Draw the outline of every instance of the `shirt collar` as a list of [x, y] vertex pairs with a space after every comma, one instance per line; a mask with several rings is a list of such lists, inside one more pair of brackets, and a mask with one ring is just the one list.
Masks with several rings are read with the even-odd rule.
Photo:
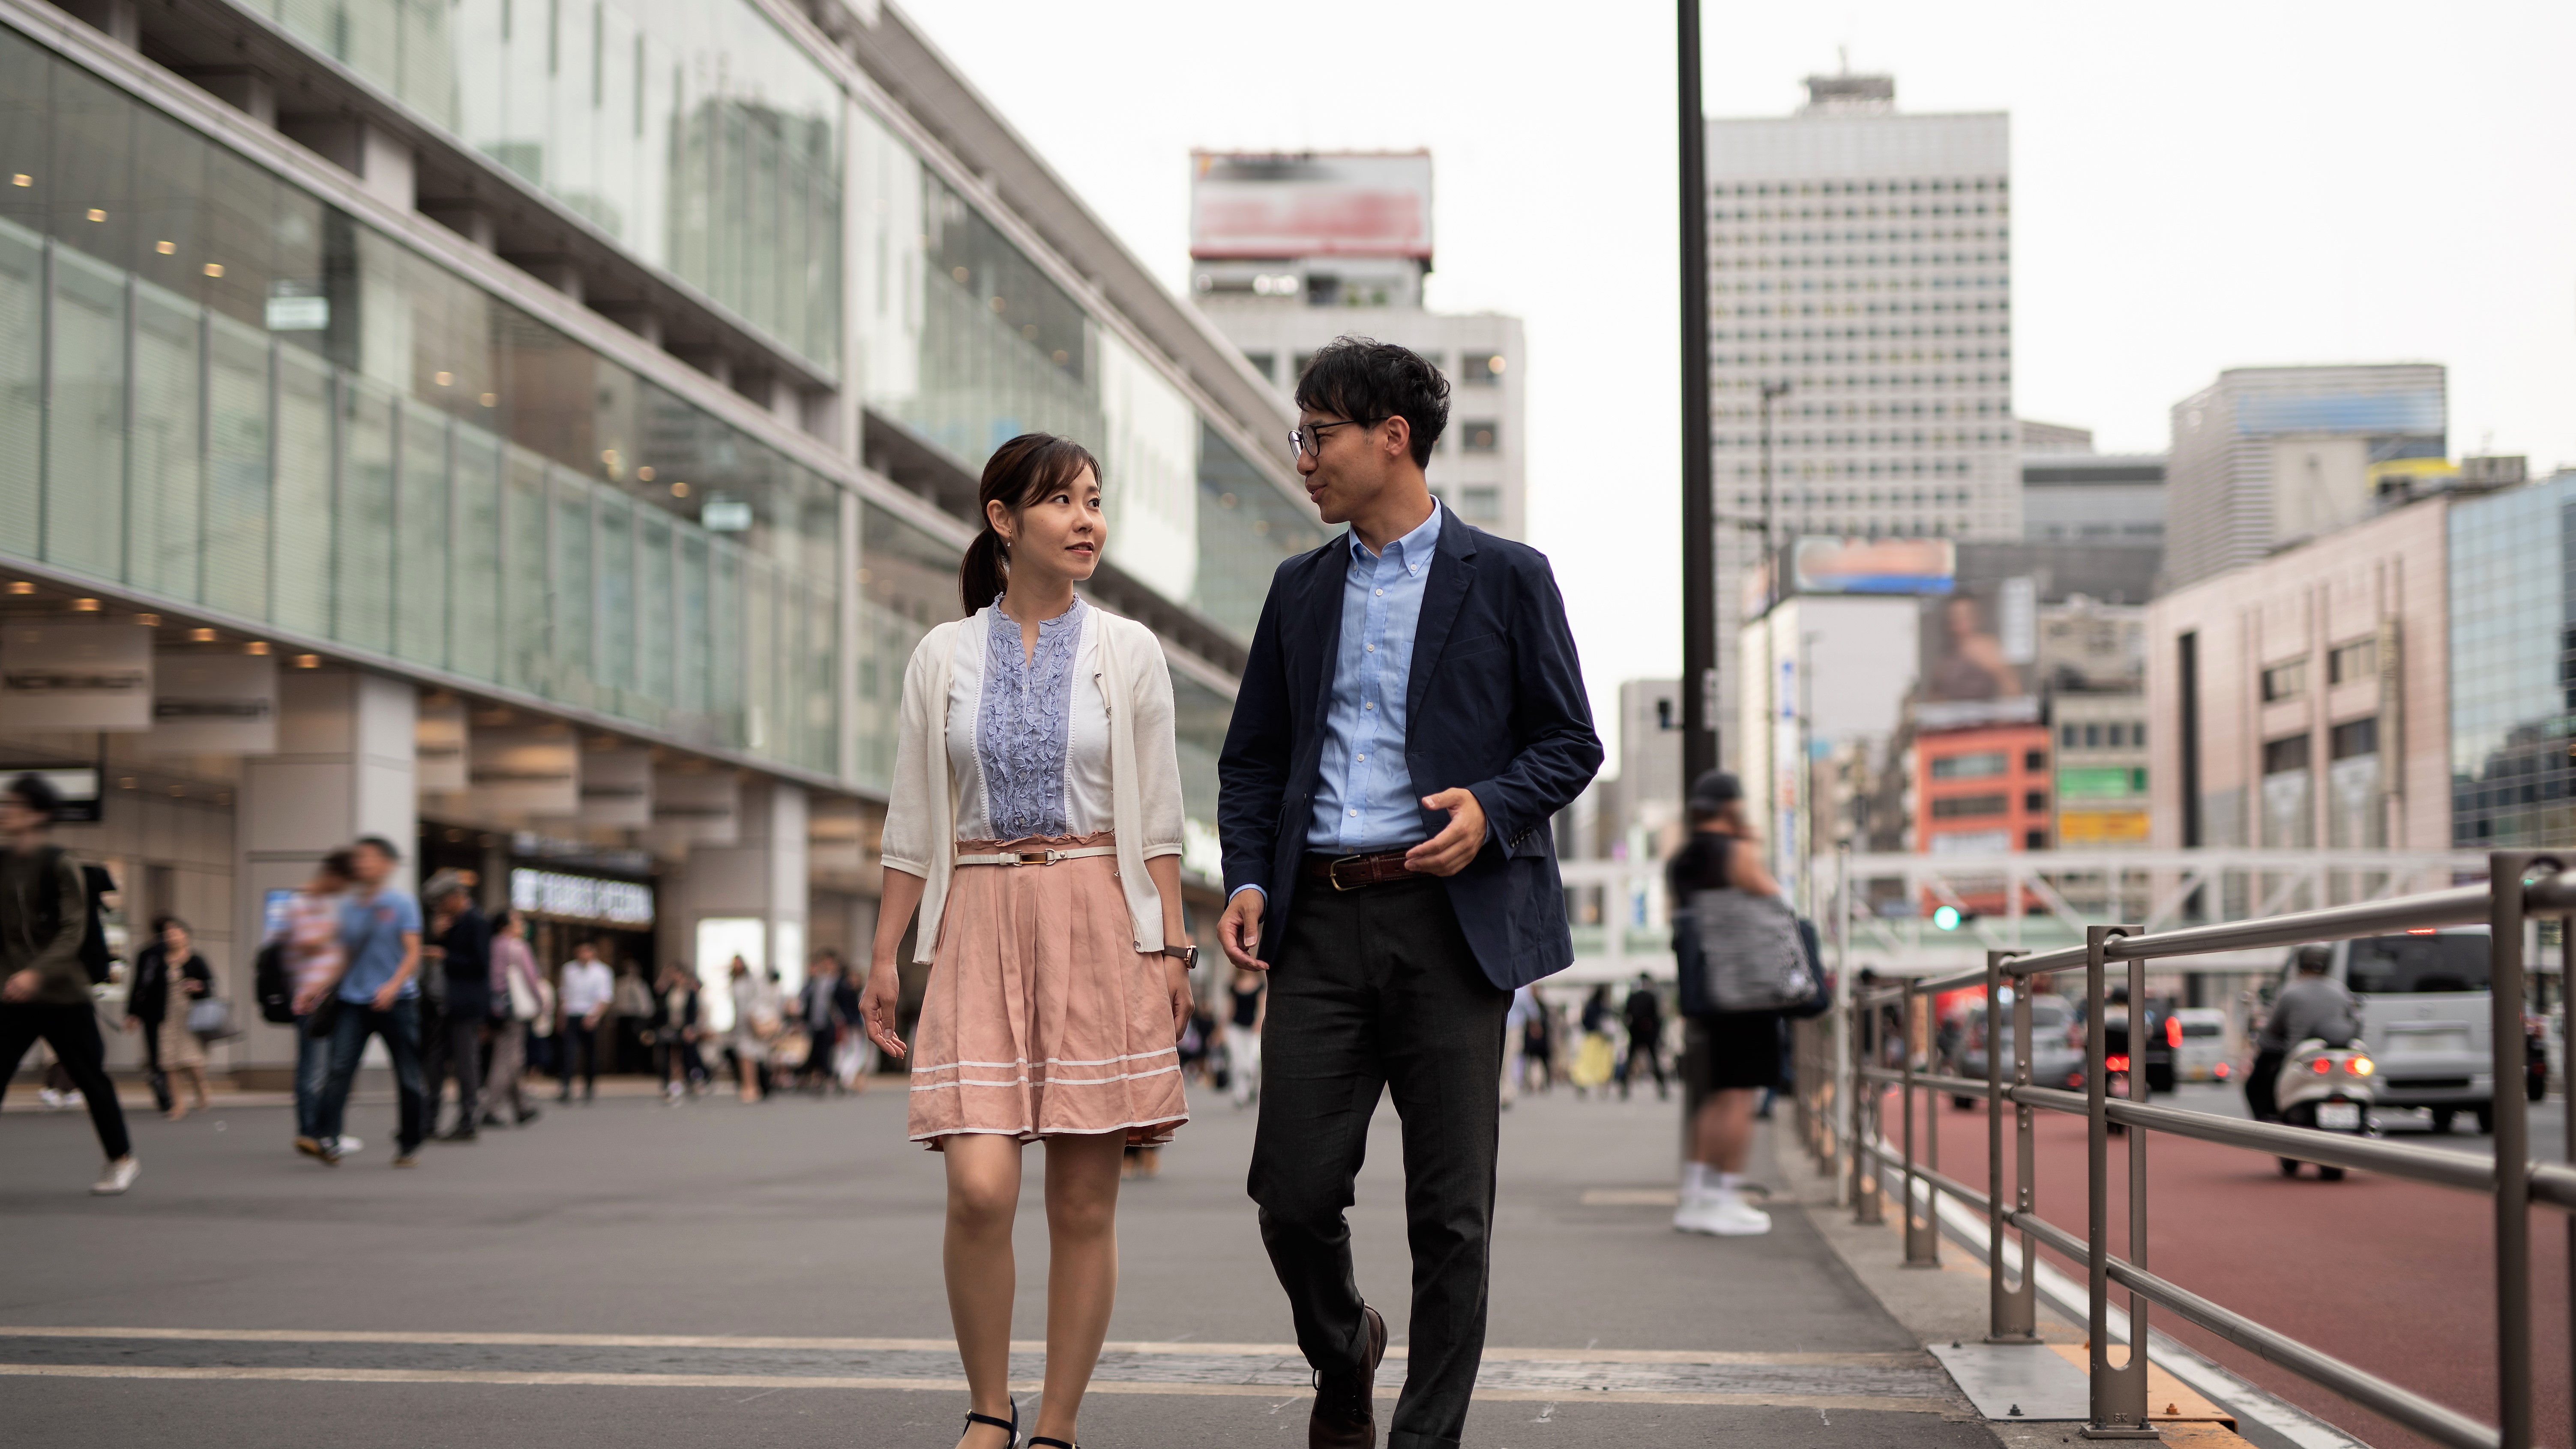
[[[1442, 526], [1444, 507], [1435, 497], [1431, 514], [1424, 522], [1406, 535], [1390, 543], [1387, 550], [1412, 567], [1416, 567], [1431, 556]], [[1371, 553], [1354, 528], [1349, 535], [1353, 560], [1364, 563], [1374, 563], [1379, 556]]]

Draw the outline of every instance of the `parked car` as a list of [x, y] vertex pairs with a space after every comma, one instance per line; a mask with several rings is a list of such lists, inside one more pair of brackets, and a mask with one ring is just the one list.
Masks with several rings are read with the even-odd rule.
[[[2492, 1132], [2495, 1093], [2488, 928], [2477, 926], [2419, 930], [2331, 943], [2328, 973], [2352, 991], [2361, 1008], [2360, 1034], [2378, 1065], [2373, 1091], [2378, 1108], [2429, 1108], [2435, 1132], [2448, 1133], [2463, 1110], [2474, 1114], [2480, 1133]], [[2284, 962], [2282, 982], [2295, 970], [2296, 951]]]
[[[2072, 1003], [2060, 996], [2038, 995], [2030, 999], [2032, 1030], [2032, 1083], [2060, 1089], [2081, 1086], [2083, 1054], [2080, 1043], [2069, 1036], [2077, 1017]], [[1957, 1062], [1958, 1075], [1980, 1080], [1988, 1074], [1985, 1005], [1979, 1002], [1969, 1006]], [[2002, 1075], [2009, 1082], [2014, 1074], [2013, 1019], [2007, 1003], [2000, 1029]], [[1954, 1105], [1964, 1108], [1978, 1106], [1978, 1098], [1954, 1097]]]
[[2167, 1018], [2166, 1034], [2176, 1053], [2176, 1073], [2182, 1081], [2227, 1081], [2235, 1074], [2235, 1066], [2229, 1056], [2227, 1036], [2228, 1014], [2223, 1009], [2204, 1007], [2180, 1007]]

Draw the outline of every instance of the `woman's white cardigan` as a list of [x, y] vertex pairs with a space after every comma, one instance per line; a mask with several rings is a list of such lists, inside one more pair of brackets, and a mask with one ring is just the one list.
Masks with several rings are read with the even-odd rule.
[[[1098, 638], [1096, 683], [1107, 705], [1118, 873], [1130, 912], [1138, 952], [1159, 952], [1165, 945], [1159, 892], [1143, 865], [1148, 858], [1183, 853], [1184, 818], [1175, 741], [1175, 713], [1168, 667], [1158, 638], [1144, 625], [1092, 606]], [[961, 621], [939, 624], [919, 643], [906, 668], [901, 705], [901, 727], [881, 852], [884, 865], [925, 879], [914, 960], [927, 964], [933, 957], [954, 862], [959, 788], [950, 766], [945, 718]]]

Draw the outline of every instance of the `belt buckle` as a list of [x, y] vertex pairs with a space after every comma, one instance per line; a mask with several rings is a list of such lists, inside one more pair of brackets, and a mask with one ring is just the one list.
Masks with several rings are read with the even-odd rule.
[[1353, 854], [1335, 859], [1328, 865], [1327, 872], [1328, 879], [1337, 892], [1347, 892], [1351, 890], [1364, 887], [1369, 882], [1363, 882], [1356, 886], [1344, 884], [1340, 874], [1340, 869], [1343, 865], [1363, 860], [1365, 854]]
[[1016, 865], [1046, 865], [1052, 863], [1056, 853], [1050, 850], [1014, 852]]

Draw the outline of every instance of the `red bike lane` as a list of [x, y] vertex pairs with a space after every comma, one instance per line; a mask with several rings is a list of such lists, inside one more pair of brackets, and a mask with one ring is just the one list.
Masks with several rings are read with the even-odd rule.
[[[2148, 1134], [2149, 1267], [2163, 1277], [2308, 1345], [2491, 1424], [2497, 1417], [2492, 1203], [2482, 1196], [2356, 1172], [2339, 1182], [2320, 1181], [2310, 1166], [2296, 1180], [2281, 1176], [2274, 1157], [2166, 1134]], [[2553, 1209], [2532, 1212], [2532, 1334], [2538, 1443], [2570, 1443], [2567, 1217]], [[2158, 1309], [2150, 1322], [2245, 1377], [2383, 1449], [2432, 1442]], [[2081, 1117], [2042, 1111], [2036, 1117], [2036, 1210], [2042, 1218], [2081, 1237], [2086, 1231], [2086, 1123]], [[1929, 1146], [1925, 1103], [1938, 1120], [1940, 1170], [1979, 1189], [1987, 1182], [1984, 1106], [1957, 1110], [1943, 1093], [1918, 1098], [1917, 1152]], [[2116, 1249], [2127, 1245], [2127, 1139], [2113, 1137], [2110, 1161], [2110, 1235]], [[1882, 1121], [1889, 1141], [1902, 1142], [1893, 1092]], [[2046, 1255], [2082, 1283], [2084, 1266]], [[2006, 1160], [2013, 1151], [2007, 1120]]]

